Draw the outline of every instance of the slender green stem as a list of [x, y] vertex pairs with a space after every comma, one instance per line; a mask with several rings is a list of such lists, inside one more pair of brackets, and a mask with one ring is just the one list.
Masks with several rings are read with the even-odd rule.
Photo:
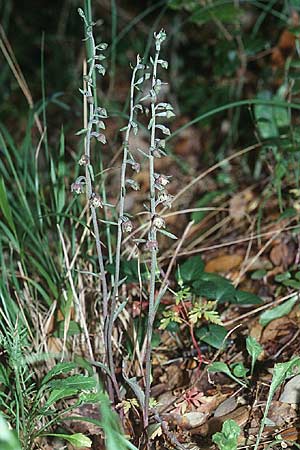
[[[151, 343], [154, 319], [155, 317], [155, 286], [156, 278], [157, 256], [157, 249], [155, 245], [153, 245], [151, 249], [150, 280], [149, 305], [148, 310], [147, 336], [146, 339], [146, 353], [145, 357], [146, 361], [145, 376], [145, 398], [144, 415], [143, 419], [145, 428], [148, 426], [149, 418], [149, 407], [151, 378]], [[151, 106], [151, 118], [152, 122], [151, 131], [151, 135], [149, 151], [149, 173], [150, 195], [150, 207], [151, 221], [155, 217], [156, 211], [155, 181], [154, 174], [154, 163], [153, 148], [155, 148], [156, 116], [155, 105], [155, 101], [152, 101]], [[154, 90], [156, 82], [158, 61], [160, 50], [160, 45], [156, 45], [155, 57], [153, 63], [152, 86], [152, 90]], [[156, 242], [156, 228], [151, 225], [148, 235], [148, 240], [154, 244]]]
[[[111, 233], [110, 224], [106, 222], [105, 226], [108, 255], [109, 263], [112, 264], [113, 260]], [[98, 106], [97, 85], [95, 63], [91, 72], [92, 84], [92, 88], [94, 103], [94, 107], [96, 110]], [[103, 201], [104, 206], [103, 207], [104, 215], [104, 219], [107, 221], [108, 216], [106, 202], [107, 204], [107, 198], [104, 180], [101, 180], [101, 185], [100, 190]], [[85, 14], [88, 24], [92, 24], [92, 15], [91, 0], [85, 0]], [[87, 43], [87, 49], [88, 59], [93, 58], [94, 54], [94, 46], [88, 38]], [[103, 170], [103, 163], [100, 151], [99, 165], [100, 163], [100, 174]], [[99, 131], [98, 125], [96, 124], [97, 131]]]
[[130, 94], [130, 114], [124, 142], [123, 153], [123, 159], [121, 169], [121, 179], [120, 194], [119, 209], [118, 226], [115, 263], [114, 280], [114, 285], [109, 314], [106, 335], [108, 358], [108, 363], [116, 393], [119, 393], [118, 385], [115, 376], [114, 363], [111, 337], [115, 318], [115, 313], [119, 290], [120, 269], [122, 236], [122, 226], [124, 213], [126, 190], [126, 172], [128, 156], [128, 152], [129, 138], [132, 127], [132, 123], [134, 114], [134, 98], [135, 80], [136, 74], [140, 67], [140, 58], [137, 56], [137, 63], [132, 74]]
[[[102, 286], [103, 306], [103, 311], [104, 321], [107, 316], [108, 306], [108, 291], [104, 265], [103, 255], [101, 245], [99, 228], [96, 210], [92, 203], [90, 207], [91, 212], [96, 245], [98, 260], [100, 271], [100, 277]], [[86, 190], [88, 201], [92, 199], [93, 191], [92, 181], [91, 150], [90, 144], [91, 142], [91, 135], [93, 126], [93, 122], [95, 118], [95, 106], [94, 101], [90, 101], [89, 106], [89, 116], [86, 136], [85, 141], [85, 155], [87, 163], [85, 168]], [[87, 78], [88, 80], [93, 79], [93, 75], [95, 72], [95, 66], [96, 48], [92, 30], [92, 25], [88, 22], [86, 17], [84, 16], [86, 37], [90, 47], [91, 56], [89, 59], [89, 68]], [[87, 98], [94, 99], [91, 83], [87, 80]], [[94, 86], [93, 82], [92, 86]]]

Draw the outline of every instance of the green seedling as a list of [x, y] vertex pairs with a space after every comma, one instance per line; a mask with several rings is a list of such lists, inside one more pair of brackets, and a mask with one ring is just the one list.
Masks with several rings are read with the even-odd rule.
[[240, 434], [241, 430], [238, 424], [232, 419], [229, 419], [224, 422], [222, 427], [222, 431], [214, 434], [212, 438], [213, 442], [218, 446], [219, 450], [236, 450], [237, 448], [238, 438]]
[[254, 337], [250, 336], [248, 336], [246, 340], [246, 346], [248, 353], [251, 357], [251, 376], [253, 375], [254, 367], [257, 360], [260, 355], [263, 351], [263, 349], [261, 346]]
[[242, 387], [246, 388], [248, 387], [246, 383], [242, 381], [238, 378], [239, 374], [243, 373], [243, 378], [245, 375], [245, 367], [243, 371], [241, 369], [243, 365], [240, 362], [239, 365], [238, 370], [236, 370], [235, 374], [234, 374], [226, 363], [220, 362], [213, 362], [208, 368], [208, 372], [212, 372], [212, 373], [216, 372], [220, 372], [225, 374], [228, 376], [237, 383], [241, 385]]

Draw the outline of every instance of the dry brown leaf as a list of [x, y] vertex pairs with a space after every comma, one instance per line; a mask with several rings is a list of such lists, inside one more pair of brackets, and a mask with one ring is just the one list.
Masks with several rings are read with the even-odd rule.
[[253, 199], [253, 193], [251, 190], [247, 190], [236, 194], [230, 199], [229, 204], [229, 212], [230, 216], [235, 222], [239, 222], [245, 215], [248, 209], [249, 202], [250, 203]]
[[233, 255], [223, 255], [212, 259], [206, 263], [205, 267], [205, 271], [208, 272], [228, 272], [235, 268], [237, 268], [242, 263], [243, 259], [244, 258], [240, 255], [236, 254], [231, 254]]
[[62, 351], [62, 343], [60, 339], [52, 336], [47, 339], [47, 344], [48, 352], [51, 353], [58, 353]]
[[278, 401], [272, 401], [272, 402], [268, 415], [268, 419], [270, 419], [274, 423], [276, 427], [280, 427], [282, 428], [286, 426], [289, 422], [297, 417], [297, 413], [294, 408], [292, 408], [289, 404]]
[[291, 404], [299, 404], [300, 402], [300, 389], [299, 391], [300, 383], [300, 375], [296, 375], [296, 376], [289, 380], [286, 384], [282, 393], [280, 397], [280, 402], [283, 402]]
[[282, 242], [273, 247], [270, 253], [270, 258], [272, 263], [276, 266], [278, 266], [282, 264], [284, 267], [287, 267], [290, 261], [289, 254], [289, 250], [288, 245]]
[[272, 61], [272, 65], [275, 67], [283, 67], [288, 56], [294, 51], [295, 45], [295, 35], [288, 30], [284, 30], [281, 34], [277, 45], [273, 50], [271, 59]]
[[187, 427], [188, 429], [193, 428], [200, 426], [205, 423], [206, 420], [208, 416], [208, 414], [200, 411], [194, 411], [186, 413], [185, 413], [183, 417], [186, 419], [187, 423]]
[[214, 417], [218, 417], [223, 416], [230, 413], [234, 410], [235, 410], [237, 406], [237, 402], [236, 398], [232, 397], [229, 397], [218, 406], [214, 413]]
[[213, 417], [204, 424], [196, 428], [191, 430], [192, 435], [211, 436], [215, 433], [221, 430], [223, 424], [226, 420], [231, 419], [235, 420], [238, 425], [242, 427], [246, 424], [249, 418], [250, 412], [250, 406], [242, 406], [228, 414], [218, 417]]

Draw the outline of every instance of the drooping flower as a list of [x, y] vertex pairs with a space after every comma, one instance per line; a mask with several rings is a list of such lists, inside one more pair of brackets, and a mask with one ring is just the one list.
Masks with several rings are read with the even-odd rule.
[[84, 176], [79, 176], [71, 185], [71, 192], [78, 194], [80, 194], [84, 192], [85, 178]]

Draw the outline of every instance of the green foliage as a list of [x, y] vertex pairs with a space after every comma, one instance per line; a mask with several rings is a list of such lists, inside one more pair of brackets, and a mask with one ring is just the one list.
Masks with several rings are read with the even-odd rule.
[[47, 433], [46, 436], [50, 436], [57, 437], [57, 438], [65, 440], [70, 443], [73, 447], [78, 448], [86, 447], [91, 448], [92, 444], [92, 443], [91, 439], [85, 436], [81, 433], [76, 433], [72, 435], [60, 434], [51, 433]]
[[213, 442], [218, 446], [219, 450], [237, 450], [238, 438], [241, 432], [239, 425], [235, 421], [231, 419], [227, 419], [223, 424], [222, 431], [214, 434], [212, 438]]
[[0, 446], [1, 450], [21, 450], [21, 447], [13, 431], [9, 429], [7, 422], [4, 419], [0, 413]]
[[263, 351], [263, 349], [261, 346], [254, 337], [250, 336], [248, 336], [246, 340], [246, 346], [248, 353], [251, 357], [251, 375], [253, 374], [255, 363], [260, 355]]
[[245, 291], [241, 291], [235, 288], [229, 280], [215, 273], [209, 273], [204, 271], [204, 263], [200, 256], [195, 256], [190, 258], [180, 266], [177, 272], [177, 280], [183, 285], [191, 287], [191, 292], [198, 296], [204, 297], [210, 300], [215, 300], [219, 303], [230, 302], [228, 303], [247, 304], [260, 304], [261, 300], [259, 297], [251, 293]]
[[226, 340], [227, 330], [224, 326], [217, 324], [212, 323], [205, 326], [200, 327], [202, 328], [197, 328], [195, 333], [197, 337], [198, 338], [209, 345], [214, 348], [219, 349], [226, 346]]
[[262, 419], [257, 438], [255, 445], [254, 450], [258, 449], [263, 430], [265, 425], [271, 404], [271, 402], [278, 387], [289, 377], [294, 374], [295, 369], [299, 371], [300, 367], [300, 357], [294, 357], [292, 360], [285, 363], [281, 363], [275, 364], [273, 372], [272, 379], [268, 395], [266, 406], [264, 412], [263, 419]]
[[200, 256], [195, 256], [188, 259], [181, 265], [179, 267], [177, 274], [177, 280], [183, 281], [182, 282], [182, 283], [187, 285], [194, 281], [196, 281], [202, 274], [203, 273], [205, 264], [204, 263]]
[[203, 318], [208, 322], [212, 322], [211, 323], [220, 325], [221, 321], [221, 320], [218, 313], [215, 309], [215, 302], [204, 302], [200, 301], [193, 305], [193, 306], [190, 312], [189, 313], [189, 318], [190, 322], [194, 325]]
[[294, 295], [296, 296], [293, 296], [289, 299], [281, 304], [271, 309], [269, 309], [264, 312], [260, 315], [259, 323], [263, 326], [265, 326], [273, 320], [277, 319], [286, 315], [289, 314], [298, 300], [298, 295]]
[[240, 377], [243, 378], [245, 377], [246, 371], [245, 371], [240, 362], [235, 374], [233, 372], [226, 363], [222, 362], [214, 362], [208, 366], [208, 372], [213, 372], [211, 373], [220, 372], [225, 374], [243, 387], [247, 387], [247, 384], [239, 379]]

